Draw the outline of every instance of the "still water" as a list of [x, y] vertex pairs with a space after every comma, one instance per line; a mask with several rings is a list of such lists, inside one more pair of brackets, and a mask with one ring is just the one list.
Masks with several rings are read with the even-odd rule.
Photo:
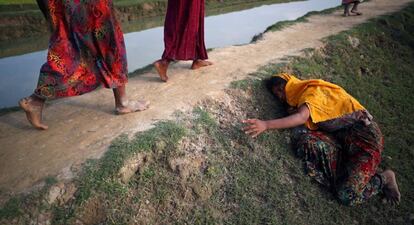
[[[233, 45], [237, 45], [249, 43], [254, 35], [261, 33], [269, 26], [279, 21], [294, 20], [312, 11], [318, 11], [340, 5], [341, 0], [310, 0], [305, 1], [266, 5], [245, 10], [213, 16], [210, 16], [205, 19], [205, 39], [207, 48], [215, 48]], [[47, 51], [45, 50], [22, 55], [3, 58], [0, 59], [0, 108], [16, 106], [18, 99], [31, 94], [37, 82], [38, 74], [41, 65], [45, 62]], [[157, 27], [151, 29], [125, 34], [125, 41], [127, 50], [128, 64], [128, 70], [132, 72], [153, 62], [159, 58], [163, 51], [163, 27]]]

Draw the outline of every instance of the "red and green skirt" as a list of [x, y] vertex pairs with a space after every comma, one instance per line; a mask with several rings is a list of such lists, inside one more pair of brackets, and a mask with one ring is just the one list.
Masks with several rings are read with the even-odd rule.
[[303, 127], [294, 129], [295, 148], [297, 155], [303, 159], [305, 167], [305, 172], [321, 184], [330, 188], [341, 202], [346, 205], [355, 205], [363, 202], [382, 191], [384, 178], [376, 172], [381, 161], [381, 154], [383, 150], [383, 137], [377, 124], [372, 121], [369, 125], [359, 122], [345, 128], [340, 129], [334, 132], [318, 131], [311, 131]]
[[115, 17], [112, 0], [76, 0], [72, 1], [52, 0], [38, 0], [39, 5], [51, 25], [52, 33], [50, 39], [46, 63], [41, 68], [37, 87], [33, 93], [42, 99], [52, 99], [80, 95], [92, 91], [102, 84], [107, 88], [115, 88], [124, 85], [127, 81], [127, 61], [123, 33]]

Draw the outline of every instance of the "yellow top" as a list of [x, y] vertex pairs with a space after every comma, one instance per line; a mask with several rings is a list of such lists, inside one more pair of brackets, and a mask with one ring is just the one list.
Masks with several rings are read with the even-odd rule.
[[352, 113], [361, 110], [366, 110], [357, 100], [347, 93], [344, 89], [339, 86], [319, 79], [305, 80], [301, 80], [292, 75], [283, 73], [276, 75], [287, 81], [285, 89], [287, 103], [291, 106], [295, 107], [299, 107], [304, 104], [308, 106], [310, 113], [310, 118], [305, 124], [309, 129], [313, 130], [317, 129], [316, 123], [325, 121], [341, 117], [344, 115]]

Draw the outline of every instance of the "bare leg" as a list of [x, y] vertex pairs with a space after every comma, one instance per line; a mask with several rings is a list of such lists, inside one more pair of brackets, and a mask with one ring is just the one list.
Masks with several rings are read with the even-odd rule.
[[167, 82], [168, 80], [167, 71], [170, 61], [166, 59], [160, 59], [154, 63], [154, 65], [162, 81]]
[[126, 94], [126, 89], [125, 85], [115, 88], [113, 90], [115, 101], [116, 113], [121, 115], [139, 111], [142, 111], [148, 109], [150, 103], [149, 101], [141, 100], [132, 101], [128, 100], [128, 98]]
[[359, 12], [358, 9], [359, 1], [355, 1], [352, 10], [351, 8], [351, 13], [353, 13], [358, 16], [363, 14]]
[[25, 111], [28, 121], [36, 128], [42, 130], [47, 130], [48, 126], [42, 123], [42, 111], [44, 106], [45, 100], [42, 99], [34, 95], [32, 95], [32, 96], [24, 98], [19, 101], [19, 106]]
[[350, 7], [350, 3], [346, 4], [344, 6], [344, 12], [343, 16], [345, 17], [350, 16], [349, 7]]
[[383, 190], [387, 200], [393, 204], [397, 204], [400, 202], [401, 196], [396, 179], [395, 173], [391, 170], [387, 170], [380, 174], [384, 176], [382, 177], [385, 177]]
[[209, 66], [213, 64], [212, 62], [206, 60], [202, 60], [198, 59], [196, 60], [194, 60], [192, 65], [191, 68], [191, 69], [195, 70], [200, 68], [203, 67]]

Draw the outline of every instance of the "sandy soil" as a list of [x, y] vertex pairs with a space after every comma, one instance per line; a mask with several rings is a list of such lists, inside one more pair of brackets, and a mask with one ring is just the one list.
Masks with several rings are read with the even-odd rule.
[[46, 108], [44, 121], [49, 125], [49, 130], [41, 132], [30, 127], [23, 112], [11, 113], [0, 118], [0, 189], [7, 192], [20, 192], [28, 189], [48, 176], [57, 176], [61, 179], [71, 178], [70, 168], [75, 165], [79, 165], [87, 159], [100, 157], [105, 151], [113, 139], [123, 133], [132, 134], [150, 128], [154, 122], [171, 118], [175, 110], [187, 110], [201, 100], [210, 97], [217, 97], [233, 81], [245, 78], [262, 66], [272, 62], [276, 62], [286, 56], [298, 55], [302, 49], [322, 47], [321, 39], [348, 29], [371, 18], [399, 10], [412, 0], [372, 0], [361, 5], [360, 9], [365, 15], [344, 18], [340, 10], [328, 15], [310, 17], [309, 22], [296, 24], [280, 31], [265, 34], [263, 39], [257, 43], [241, 46], [233, 46], [214, 50], [209, 53], [210, 60], [214, 62], [214, 66], [195, 71], [189, 70], [190, 62], [181, 62], [173, 65], [169, 71], [170, 79], [168, 83], [161, 83], [155, 71], [130, 79], [128, 90], [132, 98], [145, 98], [152, 102], [151, 108], [144, 112], [122, 116], [114, 115], [114, 105], [112, 92], [104, 88], [83, 96], [56, 101]]

